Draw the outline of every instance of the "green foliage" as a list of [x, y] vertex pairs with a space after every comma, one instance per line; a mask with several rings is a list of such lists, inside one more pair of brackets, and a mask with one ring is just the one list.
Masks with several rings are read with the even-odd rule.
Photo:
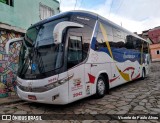
[[6, 0], [0, 0], [0, 2], [5, 3], [6, 3]]

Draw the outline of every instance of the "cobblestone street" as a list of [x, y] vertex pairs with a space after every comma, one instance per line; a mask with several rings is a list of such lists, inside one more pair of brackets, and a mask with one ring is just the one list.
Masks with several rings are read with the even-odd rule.
[[[160, 114], [160, 62], [155, 62], [157, 63], [152, 63], [152, 64], [149, 77], [144, 80], [137, 80], [133, 82], [128, 83], [112, 89], [110, 90], [110, 94], [101, 99], [96, 99], [92, 97], [86, 98], [70, 104], [68, 105], [63, 106], [59, 106], [44, 104], [33, 103], [27, 102], [23, 102], [15, 104], [1, 106], [0, 114], [61, 114], [63, 118], [63, 114]], [[102, 120], [98, 122], [115, 122], [115, 123], [122, 122], [126, 123], [130, 122], [135, 123], [140, 123], [144, 122], [151, 123], [155, 123], [159, 121], [155, 120], [122, 120], [106, 121]], [[96, 123], [99, 121], [76, 121], [66, 120], [64, 121], [65, 123], [72, 122], [82, 122], [86, 123], [88, 122], [92, 123]], [[61, 122], [63, 121], [53, 121], [56, 122]], [[51, 121], [46, 121], [48, 122], [53, 122]], [[10, 122], [8, 121], [3, 121], [6, 122]], [[38, 122], [40, 121], [36, 121], [34, 122]], [[9, 121], [12, 122], [14, 121]], [[29, 121], [24, 121], [27, 122]]]

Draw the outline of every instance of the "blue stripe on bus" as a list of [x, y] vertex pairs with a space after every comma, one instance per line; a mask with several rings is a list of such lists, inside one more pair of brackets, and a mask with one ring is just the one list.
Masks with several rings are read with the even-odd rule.
[[[111, 46], [111, 50], [113, 55], [114, 60], [118, 62], [124, 62], [128, 60], [133, 61], [131, 62], [139, 61], [137, 62], [141, 63], [141, 53], [133, 50], [129, 50], [125, 48], [112, 48]], [[105, 52], [106, 53], [111, 57], [109, 52], [107, 48], [98, 48], [100, 49], [96, 52]], [[144, 64], [144, 59], [145, 55], [143, 53], [143, 62]]]

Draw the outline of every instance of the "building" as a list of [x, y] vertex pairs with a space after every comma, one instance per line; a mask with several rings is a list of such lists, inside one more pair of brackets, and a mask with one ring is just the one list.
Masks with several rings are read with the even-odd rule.
[[151, 44], [153, 43], [151, 39], [150, 39], [148, 34], [149, 30], [144, 30], [146, 31], [142, 31], [142, 34], [139, 34], [137, 35], [145, 39], [146, 41], [147, 39], [147, 43], [148, 41], [150, 45]]
[[152, 40], [153, 44], [155, 44], [160, 43], [160, 27], [156, 27], [154, 28], [150, 30], [149, 29], [148, 35], [151, 40]]
[[159, 27], [155, 27], [155, 28], [143, 31], [141, 32], [143, 33], [138, 35], [145, 39], [150, 43], [150, 49], [151, 57], [152, 61], [160, 61], [160, 25]]
[[59, 13], [59, 2], [55, 0], [0, 0], [0, 1], [4, 1], [7, 3], [0, 2], [0, 23], [4, 23], [10, 25], [14, 27], [17, 27], [23, 29], [27, 29], [30, 25], [35, 23], [40, 20], [44, 19], [55, 14]]
[[150, 45], [150, 49], [152, 61], [160, 61], [160, 43], [156, 44], [152, 44]]
[[160, 61], [160, 26], [158, 27], [156, 27], [150, 30], [149, 29], [148, 35], [151, 40], [152, 40], [152, 44], [150, 44], [150, 49], [151, 53], [152, 61]]
[[[2, 86], [7, 88], [7, 90], [14, 90], [14, 88], [16, 76], [17, 63], [19, 58], [18, 57], [19, 52], [21, 44], [19, 43], [14, 43], [11, 47], [10, 51], [11, 51], [9, 56], [5, 52], [5, 45], [8, 40], [16, 37], [20, 37], [24, 35], [26, 31], [26, 30], [30, 25], [35, 23], [46, 18], [56, 14], [60, 12], [59, 7], [59, 2], [56, 0], [0, 0], [0, 94], [1, 94], [5, 93], [4, 88], [3, 90]], [[4, 96], [6, 95], [1, 95]]]

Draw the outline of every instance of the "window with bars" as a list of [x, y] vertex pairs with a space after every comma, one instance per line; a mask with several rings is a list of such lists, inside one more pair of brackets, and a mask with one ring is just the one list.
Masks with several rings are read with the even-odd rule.
[[10, 6], [14, 6], [14, 0], [0, 0], [0, 2], [4, 3]]
[[51, 8], [47, 6], [40, 3], [40, 19], [42, 20], [54, 15], [54, 10]]

